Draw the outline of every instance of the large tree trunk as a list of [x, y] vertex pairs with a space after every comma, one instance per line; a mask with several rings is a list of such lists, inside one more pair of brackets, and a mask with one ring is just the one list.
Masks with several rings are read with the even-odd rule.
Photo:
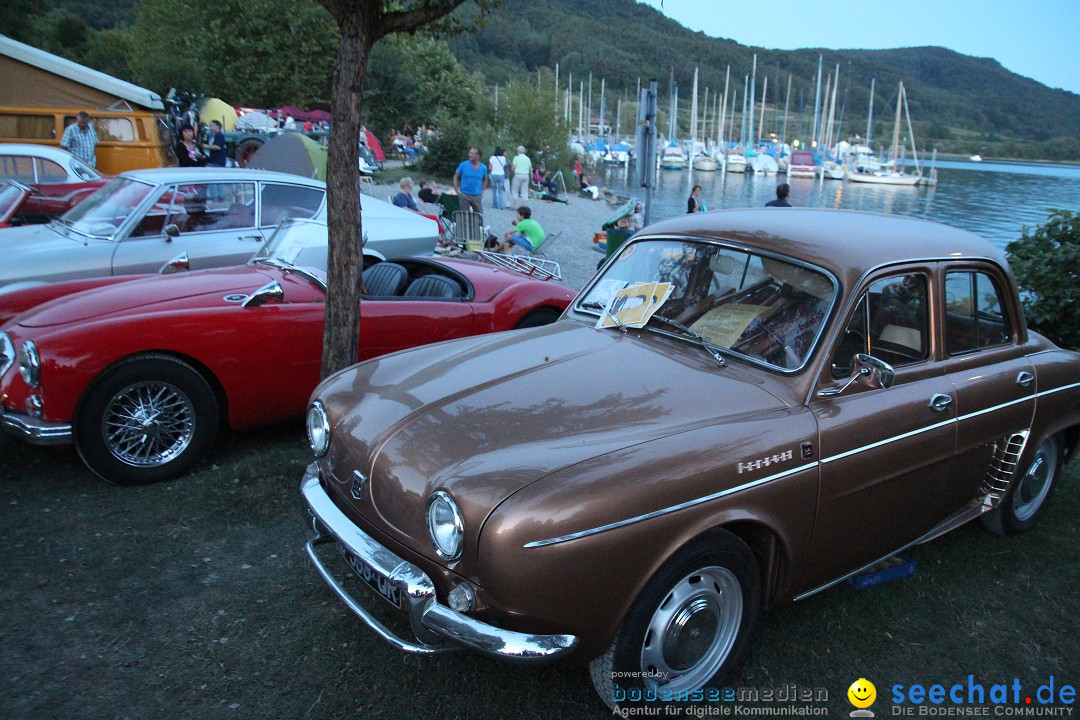
[[358, 191], [359, 163], [358, 139], [363, 88], [369, 49], [373, 43], [368, 17], [357, 12], [338, 15], [340, 38], [333, 79], [332, 122], [329, 140], [330, 153], [327, 164], [328, 218], [329, 239], [327, 284], [331, 290], [327, 295], [322, 354], [321, 373], [324, 377], [357, 362], [360, 321], [360, 276], [362, 269], [361, 239], [363, 235], [361, 209]]

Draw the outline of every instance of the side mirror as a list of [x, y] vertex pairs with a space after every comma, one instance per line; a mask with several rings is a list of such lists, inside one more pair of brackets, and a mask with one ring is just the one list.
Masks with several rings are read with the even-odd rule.
[[163, 229], [163, 232], [166, 237], [167, 241], [171, 241], [171, 239], [180, 236], [180, 229], [175, 223], [166, 225]]
[[887, 389], [893, 385], [895, 380], [895, 372], [891, 365], [870, 355], [863, 353], [858, 353], [854, 357], [855, 378], [862, 384], [872, 388]]
[[892, 366], [877, 358], [865, 353], [856, 353], [852, 359], [852, 365], [854, 372], [851, 378], [841, 388], [827, 388], [818, 392], [817, 397], [829, 397], [842, 395], [856, 380], [867, 387], [877, 389], [889, 389], [895, 382], [895, 372]]
[[190, 270], [190, 263], [188, 254], [184, 252], [167, 261], [159, 270], [160, 275], [171, 274], [183, 270]]
[[260, 306], [270, 300], [281, 301], [284, 297], [284, 293], [283, 289], [277, 281], [271, 281], [258, 289], [246, 300], [242, 304], [243, 308]]

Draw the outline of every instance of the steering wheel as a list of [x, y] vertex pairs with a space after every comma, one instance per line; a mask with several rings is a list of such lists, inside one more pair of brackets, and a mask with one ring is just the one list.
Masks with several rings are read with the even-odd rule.
[[[785, 367], [797, 367], [800, 363], [801, 359], [787, 343], [784, 338], [779, 335], [757, 317], [754, 317], [748, 325], [744, 333], [759, 331], [769, 337], [775, 344], [778, 349], [782, 350], [790, 365], [785, 365]], [[767, 360], [775, 352], [769, 352], [759, 355]]]

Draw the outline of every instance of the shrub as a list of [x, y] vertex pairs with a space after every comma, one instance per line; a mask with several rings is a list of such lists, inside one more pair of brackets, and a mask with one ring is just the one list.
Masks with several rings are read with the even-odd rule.
[[1047, 222], [1031, 231], [1025, 226], [1020, 238], [1008, 244], [1006, 251], [1017, 281], [1023, 291], [1022, 297], [1029, 326], [1053, 340], [1062, 347], [1080, 349], [1080, 213], [1064, 210], [1054, 210]]

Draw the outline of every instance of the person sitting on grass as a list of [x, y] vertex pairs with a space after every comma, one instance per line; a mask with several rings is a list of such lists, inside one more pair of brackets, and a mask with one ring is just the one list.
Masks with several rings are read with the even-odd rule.
[[539, 223], [531, 218], [532, 212], [528, 206], [522, 206], [517, 209], [517, 218], [513, 223], [514, 229], [505, 234], [503, 243], [499, 251], [508, 255], [513, 244], [518, 245], [531, 254], [544, 243], [546, 235]]

